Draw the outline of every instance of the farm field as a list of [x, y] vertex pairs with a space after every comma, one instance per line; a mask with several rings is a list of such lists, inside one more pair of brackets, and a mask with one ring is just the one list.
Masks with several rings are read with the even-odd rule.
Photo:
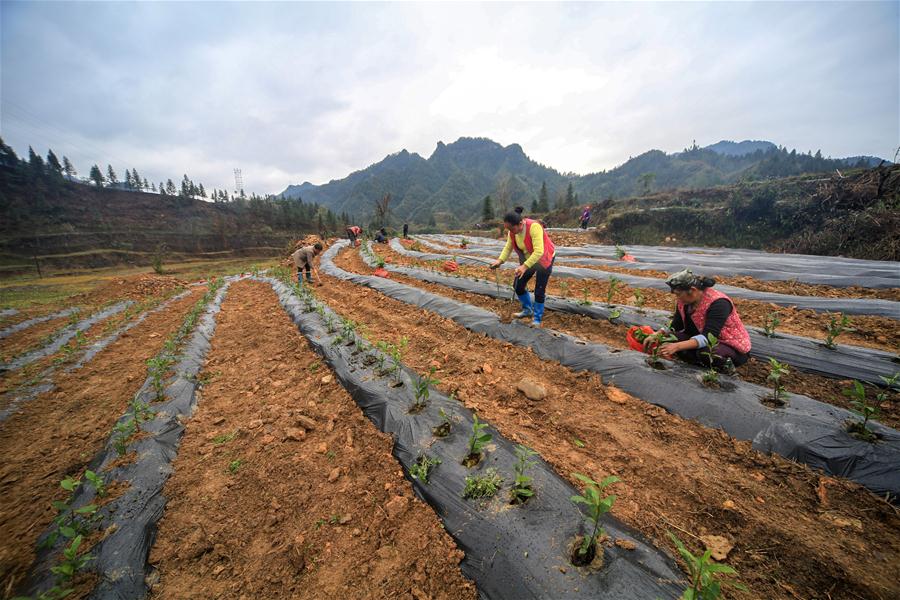
[[[368, 598], [678, 598], [692, 585], [692, 560], [722, 571], [723, 598], [897, 598], [900, 561], [900, 387], [896, 380], [900, 314], [890, 311], [900, 284], [838, 287], [746, 276], [714, 272], [735, 288], [813, 299], [806, 308], [736, 297], [758, 350], [747, 364], [707, 386], [700, 368], [664, 361], [654, 365], [629, 348], [624, 334], [637, 321], [655, 325], [672, 307], [671, 296], [644, 280], [665, 277], [665, 268], [636, 269], [620, 264], [586, 265], [551, 280], [544, 329], [534, 330], [512, 319], [511, 275], [480, 266], [499, 246], [479, 239], [460, 249], [451, 235], [353, 247], [333, 239], [318, 261], [319, 284], [301, 287], [281, 261], [166, 264], [166, 274], [109, 270], [3, 282], [0, 407], [0, 492], [0, 575], [2, 596], [65, 597]], [[773, 382], [771, 357], [787, 363], [788, 372]], [[829, 309], [846, 301], [849, 324]], [[885, 263], [872, 277], [889, 280], [893, 263]], [[579, 277], [583, 268], [603, 275]]]

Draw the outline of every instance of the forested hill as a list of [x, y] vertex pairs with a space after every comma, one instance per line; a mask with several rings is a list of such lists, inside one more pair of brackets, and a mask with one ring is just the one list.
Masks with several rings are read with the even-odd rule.
[[706, 187], [744, 180], [754, 180], [877, 165], [881, 160], [870, 156], [847, 159], [824, 158], [820, 153], [798, 153], [764, 141], [722, 142], [703, 148], [695, 146], [670, 155], [655, 149], [630, 159], [617, 168], [581, 176], [565, 174], [530, 159], [519, 144], [504, 146], [486, 138], [462, 138], [450, 144], [439, 143], [429, 158], [403, 150], [344, 178], [319, 185], [308, 183], [288, 186], [282, 193], [284, 197], [319, 203], [337, 213], [346, 213], [362, 221], [372, 214], [375, 200], [391, 193], [391, 213], [395, 219], [425, 224], [435, 217], [442, 225], [455, 226], [477, 219], [481, 215], [483, 198], [490, 194], [497, 209], [519, 205], [530, 207], [537, 202], [542, 183], [548, 187], [550, 209], [565, 204], [567, 186], [571, 183], [577, 198], [570, 198], [575, 202], [624, 197], [661, 189]]

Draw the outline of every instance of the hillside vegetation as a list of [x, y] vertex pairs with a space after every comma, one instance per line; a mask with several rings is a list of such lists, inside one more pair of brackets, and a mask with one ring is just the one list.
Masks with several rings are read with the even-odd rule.
[[[840, 255], [867, 259], [900, 260], [900, 166], [883, 166], [842, 177], [798, 177], [709, 188], [657, 193], [618, 201], [608, 200], [594, 204], [593, 223], [601, 240], [609, 243], [654, 245], [659, 244], [698, 245], [764, 249], [773, 251], [825, 255]], [[580, 213], [579, 209], [557, 210], [547, 218], [552, 225], [574, 226]]]

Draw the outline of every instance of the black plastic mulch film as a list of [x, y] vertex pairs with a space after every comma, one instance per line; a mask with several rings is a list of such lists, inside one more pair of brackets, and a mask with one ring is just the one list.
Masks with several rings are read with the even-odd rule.
[[[612, 540], [623, 539], [635, 543], [634, 551], [611, 544], [604, 546], [604, 567], [593, 574], [570, 565], [566, 549], [575, 536], [584, 533], [585, 518], [569, 498], [578, 492], [541, 460], [527, 472], [533, 477], [534, 496], [523, 506], [509, 505], [509, 491], [515, 462], [514, 445], [491, 429], [493, 439], [482, 462], [469, 470], [460, 463], [467, 452], [467, 440], [472, 427], [472, 413], [459, 402], [432, 390], [426, 409], [415, 415], [408, 414], [414, 400], [413, 383], [417, 376], [404, 368], [401, 388], [391, 387], [392, 377], [379, 377], [363, 363], [364, 355], [378, 353], [373, 349], [361, 352], [344, 343], [334, 346], [321, 317], [314, 311], [305, 312], [303, 304], [283, 283], [269, 278], [285, 310], [322, 356], [368, 418], [381, 430], [394, 437], [393, 454], [408, 472], [421, 454], [440, 458], [442, 462], [430, 473], [427, 485], [411, 478], [416, 493], [433, 507], [465, 555], [461, 567], [464, 574], [475, 582], [482, 597], [494, 599], [606, 598], [642, 600], [679, 597], [681, 574], [669, 556], [650, 545], [641, 535], [610, 516], [603, 519], [604, 528]], [[461, 498], [466, 476], [482, 473], [492, 467], [505, 479], [501, 491], [488, 503]], [[436, 440], [431, 429], [440, 423], [439, 408], [456, 420], [448, 437]], [[608, 491], [615, 494], [614, 485]]]
[[438, 313], [470, 330], [503, 341], [530, 348], [541, 358], [555, 361], [576, 371], [589, 370], [633, 396], [709, 427], [720, 428], [733, 437], [751, 441], [755, 450], [773, 452], [836, 476], [851, 479], [879, 494], [900, 495], [900, 432], [871, 421], [869, 427], [882, 438], [874, 444], [858, 440], [847, 433], [845, 424], [856, 417], [848, 411], [798, 394], [790, 394], [788, 407], [770, 410], [759, 400], [769, 393], [766, 388], [721, 375], [722, 389], [714, 390], [702, 384], [698, 369], [676, 362], [668, 362], [666, 371], [649, 367], [642, 353], [610, 350], [602, 344], [588, 343], [568, 335], [545, 329], [535, 329], [518, 322], [503, 324], [495, 313], [388, 279], [350, 273], [336, 266], [332, 258], [347, 242], [339, 242], [322, 254], [321, 263], [323, 273], [374, 289], [392, 298]]
[[[748, 327], [752, 342], [751, 356], [765, 359], [772, 358], [804, 371], [835, 377], [856, 379], [878, 385], [885, 385], [881, 377], [890, 377], [900, 370], [900, 364], [895, 355], [882, 351], [844, 344], [840, 344], [834, 349], [826, 348], [821, 341], [789, 334], [777, 333], [771, 338], [757, 328]], [[621, 313], [615, 320], [624, 325], [652, 325], [659, 327], [666, 325], [673, 313], [647, 308], [642, 314], [630, 306], [616, 305], [611, 308], [596, 302], [587, 305], [571, 300], [547, 296], [546, 306], [548, 310], [570, 313], [600, 320], [609, 320], [613, 308]], [[458, 290], [498, 298], [510, 298], [512, 293], [510, 287], [504, 284], [498, 289], [495, 284], [441, 274], [426, 269], [386, 264], [386, 269], [426, 282], [439, 284]]]
[[[228, 287], [236, 278], [229, 276], [210, 302], [184, 346], [173, 369], [176, 374], [166, 384], [164, 401], [157, 403], [149, 376], [136, 395], [136, 399], [150, 404], [157, 415], [139, 426], [147, 435], [129, 444], [128, 451], [137, 453], [137, 459], [131, 463], [104, 470], [119, 457], [110, 437], [105, 447], [86, 467], [103, 476], [107, 483], [115, 480], [128, 482], [129, 486], [123, 495], [98, 510], [104, 530], [109, 533], [89, 551], [93, 558], [88, 568], [99, 574], [99, 581], [89, 597], [93, 599], [116, 600], [131, 600], [145, 597], [148, 591], [147, 578], [153, 574], [147, 560], [156, 535], [156, 524], [162, 515], [166, 501], [162, 494], [163, 487], [172, 472], [172, 466], [185, 427], [181, 421], [191, 416], [196, 405], [197, 376], [204, 362], [216, 324], [215, 319]], [[30, 593], [50, 588], [53, 578], [49, 571], [60, 548], [41, 551], [32, 572]], [[75, 508], [91, 504], [95, 499], [93, 486], [81, 485], [70, 503]], [[130, 417], [128, 412], [120, 418], [119, 423], [127, 421]]]
[[[717, 289], [733, 297], [759, 301], [787, 307], [793, 307], [821, 312], [843, 312], [847, 314], [883, 316], [900, 320], [900, 303], [888, 300], [874, 299], [832, 298], [783, 294], [771, 292], [765, 292], [726, 285], [718, 285]], [[668, 292], [669, 288], [662, 279], [601, 270], [558, 265], [554, 265], [554, 275], [582, 279], [606, 280], [613, 275], [626, 284], [635, 287], [660, 290]], [[485, 266], [490, 260], [481, 258], [452, 253], [448, 250], [428, 253], [409, 250], [402, 246], [398, 239], [391, 239], [391, 248], [398, 252], [422, 260], [446, 260], [454, 256], [459, 263]], [[503, 269], [513, 269], [516, 265], [508, 262], [503, 265]], [[684, 266], [690, 266], [691, 262], [686, 262]]]

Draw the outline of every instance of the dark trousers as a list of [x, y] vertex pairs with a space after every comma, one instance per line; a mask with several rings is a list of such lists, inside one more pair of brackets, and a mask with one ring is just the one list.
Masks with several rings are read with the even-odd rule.
[[[713, 353], [713, 367], [723, 367], [729, 357], [735, 366], [739, 366], [747, 362], [749, 356], [740, 353], [730, 346], [719, 341]], [[698, 349], [679, 351], [677, 356], [686, 362], [704, 366], [709, 366], [708, 348], [699, 348]], [[685, 341], [691, 338], [686, 332], [674, 332], [679, 341]]]
[[523, 275], [517, 278], [515, 284], [515, 293], [519, 296], [523, 295], [526, 291], [526, 285], [532, 277], [536, 275], [535, 282], [534, 297], [534, 301], [538, 303], [545, 303], [546, 288], [552, 272], [553, 261], [550, 266], [546, 269], [538, 263], [533, 267], [525, 271]]
[[299, 284], [303, 284], [303, 278], [302, 273], [305, 268], [306, 277], [307, 281], [312, 282], [311, 271], [311, 265], [308, 264], [303, 267], [297, 267], [297, 279]]
[[581, 221], [581, 229], [586, 229], [589, 223], [589, 220], [587, 219]]

